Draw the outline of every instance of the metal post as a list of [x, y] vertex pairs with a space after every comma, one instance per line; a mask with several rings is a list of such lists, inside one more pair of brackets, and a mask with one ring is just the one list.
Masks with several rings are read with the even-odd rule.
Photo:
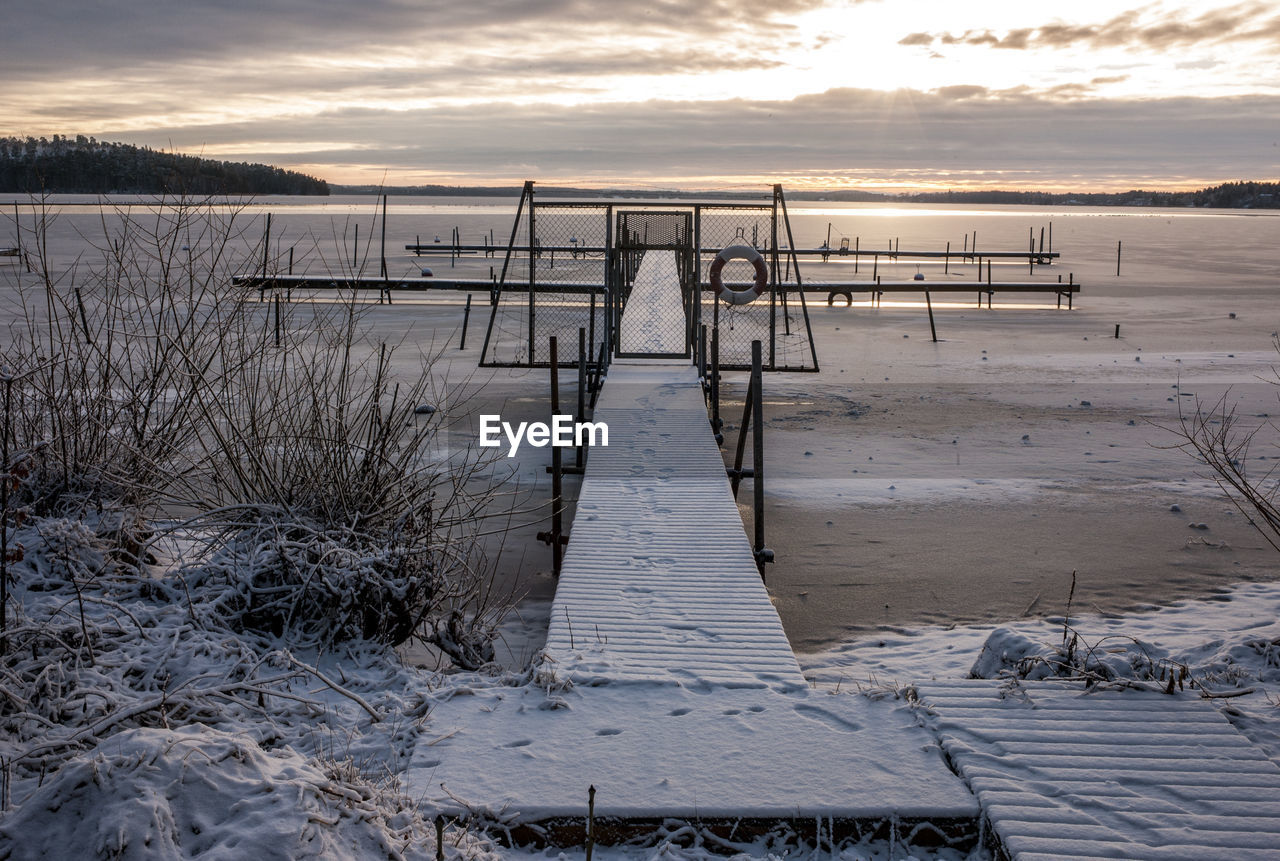
[[764, 548], [764, 504], [763, 419], [762, 362], [760, 341], [756, 340], [752, 342], [752, 358], [751, 387], [755, 393], [752, 406], [754, 423], [753, 436], [753, 521], [755, 538], [754, 553], [762, 579], [764, 579], [764, 565], [771, 555]]
[[932, 339], [935, 344], [938, 341], [936, 331], [933, 311], [931, 302], [930, 291], [926, 289], [925, 293]]
[[1120, 276], [1121, 272], [1121, 255], [1122, 241], [1118, 240], [1117, 245], [1116, 276]]
[[770, 296], [769, 336], [770, 340], [769, 367], [776, 367], [776, 331], [777, 295], [780, 284], [780, 277], [778, 255], [778, 200], [781, 193], [781, 184], [775, 184], [773, 188], [773, 195], [770, 239], [772, 252], [772, 282]]
[[707, 328], [706, 324], [702, 324], [699, 328], [697, 342], [697, 356], [696, 360], [699, 376], [702, 380], [704, 399], [709, 392], [709, 381], [707, 377], [707, 352], [708, 348], [707, 339]]
[[[587, 375], [586, 370], [589, 357], [587, 345], [587, 331], [585, 327], [579, 327], [577, 399], [577, 407], [576, 422], [580, 423], [585, 422], [585, 395]], [[585, 446], [578, 444], [577, 435], [575, 430], [575, 464], [578, 469], [583, 469], [585, 456]]]
[[281, 318], [280, 297], [278, 292], [273, 295], [274, 303], [274, 343], [276, 347], [280, 347], [281, 335]]
[[753, 409], [754, 388], [749, 383], [746, 392], [742, 420], [740, 424], [735, 453], [734, 466], [730, 473], [731, 491], [736, 501], [739, 486], [744, 475], [742, 466], [744, 458], [746, 437], [751, 428]]
[[[556, 578], [560, 577], [562, 560], [561, 551], [562, 517], [562, 466], [561, 447], [552, 445], [552, 515], [551, 542], [553, 553], [553, 573]], [[559, 398], [557, 352], [557, 339], [553, 335], [549, 340], [552, 418], [559, 414]]]
[[720, 393], [719, 354], [719, 335], [718, 326], [711, 329], [711, 366], [710, 373], [711, 381], [712, 427], [717, 443], [722, 445], [724, 437], [722, 432], [723, 422], [720, 417]]
[[388, 278], [388, 273], [386, 257], [386, 230], [387, 208], [387, 195], [383, 193], [382, 198], [381, 242], [380, 251], [380, 276], [384, 279]]
[[465, 345], [472, 300], [472, 294], [468, 293], [464, 313], [464, 318], [459, 348], [461, 350], [465, 349]]
[[528, 225], [529, 296], [528, 303], [528, 333], [529, 365], [533, 366], [535, 357], [535, 306], [536, 272], [535, 249], [536, 233], [535, 208], [533, 194], [533, 184], [530, 180], [526, 185], [529, 196]]
[[271, 227], [271, 213], [267, 212], [265, 222], [265, 229], [263, 243], [262, 276], [264, 280], [268, 277], [268, 263], [269, 247]]

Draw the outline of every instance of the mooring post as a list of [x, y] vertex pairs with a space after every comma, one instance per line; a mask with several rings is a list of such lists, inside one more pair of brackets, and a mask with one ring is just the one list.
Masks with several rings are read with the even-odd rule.
[[291, 277], [293, 275], [294, 255], [294, 248], [292, 245], [289, 249], [288, 266], [288, 273]]
[[278, 292], [273, 294], [274, 306], [274, 343], [277, 348], [280, 346], [281, 336], [281, 308], [280, 297]]
[[859, 265], [860, 253], [859, 245], [860, 241], [859, 237], [855, 236], [855, 248], [854, 252], [855, 260], [855, 274], [857, 274]]
[[[561, 447], [553, 445], [551, 449], [552, 459], [552, 513], [551, 542], [553, 554], [553, 574], [557, 579], [561, 574], [562, 495], [562, 464]], [[558, 380], [557, 339], [553, 335], [550, 339], [549, 349], [551, 384], [551, 408], [553, 422], [560, 409]]]
[[1120, 335], [1120, 324], [1116, 323], [1114, 331], [1114, 339], [1119, 339]]
[[1121, 253], [1122, 241], [1118, 239], [1117, 244], [1116, 271], [1116, 275], [1120, 277], [1121, 271]]
[[354, 227], [354, 233], [352, 257], [351, 265], [353, 274], [357, 273], [356, 272], [358, 256], [359, 226], [358, 221]]
[[587, 331], [585, 327], [579, 327], [577, 398], [577, 407], [575, 433], [575, 465], [580, 470], [584, 467], [585, 455], [585, 446], [579, 443], [577, 427], [586, 420], [585, 411], [585, 404], [587, 373], [587, 366], [589, 355], [587, 344]]
[[762, 370], [761, 342], [755, 339], [752, 343], [752, 358], [751, 387], [755, 393], [753, 401], [753, 507], [754, 511], [753, 520], [755, 539], [754, 554], [762, 580], [764, 579], [764, 564], [772, 560], [772, 553], [764, 547], [764, 507], [763, 412]]
[[950, 241], [947, 241], [946, 246], [945, 258], [944, 267], [944, 274], [949, 274], [949, 261]]
[[464, 317], [459, 348], [461, 350], [465, 349], [465, 345], [471, 307], [472, 301], [472, 294], [468, 293], [464, 310]]
[[931, 332], [933, 342], [937, 343], [938, 339], [937, 338], [933, 311], [931, 302], [930, 291], [926, 288], [925, 295]]
[[269, 247], [271, 227], [271, 213], [267, 212], [265, 222], [265, 229], [263, 243], [262, 278], [265, 280], [268, 274], [268, 269]]
[[380, 247], [380, 277], [386, 279], [388, 275], [386, 256], [386, 230], [387, 208], [387, 195], [383, 193], [382, 198], [381, 238]]
[[1034, 275], [1035, 251], [1034, 232], [1034, 228], [1029, 228], [1029, 253], [1028, 257], [1029, 265], [1029, 275]]

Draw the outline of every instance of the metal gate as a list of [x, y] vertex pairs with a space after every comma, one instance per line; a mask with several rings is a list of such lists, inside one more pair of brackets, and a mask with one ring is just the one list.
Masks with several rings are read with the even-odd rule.
[[692, 358], [695, 322], [699, 304], [692, 211], [618, 211], [611, 279], [617, 299], [613, 304], [617, 336], [616, 355], [625, 358], [653, 357], [674, 358]]

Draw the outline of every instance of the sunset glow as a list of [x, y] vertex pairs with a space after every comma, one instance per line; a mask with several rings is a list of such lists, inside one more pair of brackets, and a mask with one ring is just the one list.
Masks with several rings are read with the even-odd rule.
[[[588, 0], [415, 4], [382, 0], [357, 6], [293, 10], [290, 3], [196, 5], [175, 18], [169, 5], [57, 2], [14, 9], [0, 62], [7, 84], [0, 129], [15, 135], [83, 134], [236, 160], [267, 161], [340, 182], [483, 184], [516, 182], [528, 176], [581, 185], [644, 184], [721, 187], [784, 179], [797, 186], [1078, 188], [1179, 187], [1280, 173], [1280, 151], [1269, 118], [1280, 114], [1280, 12], [1265, 2], [1197, 2], [1032, 4], [1000, 0], [976, 6], [931, 0], [796, 0], [662, 4], [660, 11], [619, 16], [614, 6]], [[62, 27], [72, 17], [89, 26]]]

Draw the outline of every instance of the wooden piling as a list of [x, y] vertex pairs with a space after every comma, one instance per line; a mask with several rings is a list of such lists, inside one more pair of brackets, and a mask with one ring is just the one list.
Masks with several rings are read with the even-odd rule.
[[949, 258], [950, 246], [951, 244], [949, 240], [946, 244], [946, 256], [944, 259], [944, 274], [949, 274]]
[[1116, 275], [1120, 277], [1121, 271], [1121, 253], [1122, 241], [1118, 239], [1117, 244], [1116, 267]]

